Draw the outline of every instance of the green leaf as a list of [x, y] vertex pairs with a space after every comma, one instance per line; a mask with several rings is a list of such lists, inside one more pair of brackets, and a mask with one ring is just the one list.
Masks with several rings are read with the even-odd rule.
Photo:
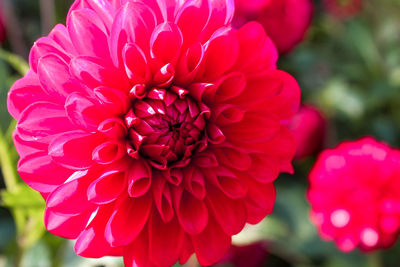
[[22, 76], [23, 76], [28, 72], [29, 68], [30, 68], [28, 63], [23, 59], [17, 55], [14, 54], [9, 52], [2, 49], [0, 49], [0, 59], [4, 60], [5, 61], [9, 64]]

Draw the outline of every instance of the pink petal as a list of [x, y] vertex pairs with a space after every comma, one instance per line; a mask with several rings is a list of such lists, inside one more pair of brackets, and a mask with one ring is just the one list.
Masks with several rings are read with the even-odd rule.
[[57, 24], [49, 34], [48, 37], [54, 40], [58, 45], [64, 49], [64, 51], [69, 51], [67, 52], [73, 55], [76, 55], [76, 51], [75, 48], [72, 43], [67, 29], [63, 24]]
[[155, 205], [160, 215], [162, 220], [167, 223], [167, 222], [171, 221], [174, 216], [174, 212], [172, 204], [172, 198], [170, 188], [167, 182], [163, 176], [159, 174], [157, 174], [152, 185], [153, 194]]
[[77, 82], [73, 80], [70, 74], [68, 64], [60, 57], [55, 54], [48, 54], [40, 58], [38, 65], [38, 76], [43, 89], [47, 94], [57, 101], [64, 102], [66, 97], [71, 93], [75, 91], [82, 92], [85, 90]]
[[210, 216], [209, 222], [207, 226], [203, 232], [199, 234], [192, 237], [193, 246], [198, 260], [201, 265], [206, 266], [211, 265], [215, 263], [222, 258], [229, 249], [231, 244], [231, 237], [225, 234], [218, 224]]
[[234, 13], [235, 6], [233, 0], [208, 0], [209, 10], [209, 15], [207, 23], [203, 30], [202, 35], [201, 34], [203, 40], [207, 40], [217, 29], [224, 26], [229, 25], [232, 20]]
[[254, 143], [260, 143], [268, 141], [278, 133], [280, 128], [280, 122], [277, 118], [270, 116], [265, 116], [265, 113], [253, 113], [247, 112], [244, 116], [242, 121], [234, 124], [226, 125], [221, 127], [223, 132], [227, 139], [233, 142]]
[[200, 33], [204, 28], [208, 19], [209, 15], [208, 1], [200, 0], [188, 0], [180, 7], [176, 15], [175, 23], [181, 30], [183, 38], [185, 44], [191, 44], [199, 40]]
[[71, 60], [70, 66], [72, 75], [78, 80], [87, 86], [93, 89], [100, 86], [106, 86], [106, 87], [118, 89], [124, 92], [128, 92], [130, 90], [130, 86], [128, 81], [126, 77], [117, 69], [103, 60], [102, 59], [86, 56], [78, 56]]
[[252, 163], [252, 160], [250, 156], [246, 153], [234, 148], [235, 147], [219, 147], [214, 149], [214, 151], [215, 155], [218, 160], [219, 163], [233, 169], [242, 170], [240, 171], [245, 171], [249, 169]]
[[[46, 154], [48, 153], [40, 151], [26, 156], [21, 158], [18, 164], [17, 170], [21, 177], [29, 186], [38, 191], [47, 193], [52, 191], [65, 182], [72, 173], [72, 171], [64, 168], [52, 161], [51, 157]], [[54, 175], [55, 172], [58, 175]]]
[[101, 205], [109, 203], [115, 200], [122, 193], [126, 186], [126, 173], [118, 170], [111, 170], [113, 171], [108, 171], [104, 173], [97, 179], [90, 184], [88, 188], [87, 195], [89, 201], [95, 204]]
[[159, 215], [155, 211], [152, 215], [149, 222], [149, 254], [151, 262], [157, 266], [171, 266], [177, 262], [179, 258], [184, 239], [184, 233], [182, 229], [176, 219], [175, 219], [168, 223], [164, 223]]
[[47, 145], [53, 140], [55, 136], [64, 133], [64, 132], [74, 130], [75, 128], [68, 119], [63, 108], [59, 105], [48, 102], [35, 102], [25, 109], [22, 113], [17, 124], [17, 128], [20, 139], [34, 143]]
[[52, 39], [48, 37], [42, 37], [36, 41], [31, 49], [29, 56], [29, 63], [31, 67], [34, 72], [37, 72], [37, 69], [38, 63], [41, 57], [47, 54], [52, 53], [57, 55], [61, 58], [67, 63], [69, 63], [70, 59], [70, 55], [60, 46]]
[[154, 30], [150, 38], [151, 56], [159, 60], [164, 64], [174, 62], [179, 55], [183, 40], [182, 34], [178, 26], [172, 23], [164, 22], [166, 23], [159, 24]]
[[92, 134], [79, 131], [75, 131], [71, 132], [67, 132], [57, 137], [50, 143], [49, 148], [49, 155], [58, 163], [68, 168], [73, 169], [86, 169], [93, 165], [92, 157], [92, 153], [95, 148], [96, 147], [103, 142], [102, 137], [97, 134]]
[[92, 159], [99, 164], [103, 164], [104, 165], [113, 163], [120, 159], [127, 154], [126, 149], [126, 141], [124, 140], [112, 140], [101, 144], [94, 149], [92, 155]]
[[222, 28], [215, 32], [210, 39], [205, 45], [206, 46], [205, 53], [205, 71], [203, 75], [203, 81], [213, 81], [225, 73], [233, 66], [236, 61], [238, 56], [239, 48], [238, 39], [235, 31], [229, 28]]
[[133, 43], [129, 43], [131, 44], [126, 44], [122, 52], [122, 56], [125, 68], [126, 73], [132, 85], [133, 84], [145, 84], [149, 82], [151, 77], [149, 66], [149, 62], [148, 62], [144, 53], [139, 46]]
[[106, 239], [112, 246], [123, 246], [127, 245], [133, 241], [140, 233], [145, 225], [148, 219], [150, 212], [152, 209], [152, 199], [150, 193], [138, 198], [124, 197], [116, 204], [115, 210], [107, 224], [105, 233]]
[[110, 87], [100, 86], [94, 89], [94, 93], [97, 99], [100, 103], [103, 109], [106, 110], [108, 115], [119, 116], [124, 115], [128, 110], [130, 106], [130, 102], [126, 94], [117, 89]]
[[72, 11], [67, 18], [67, 25], [68, 31], [70, 35], [71, 40], [77, 50], [78, 54], [96, 57], [99, 57], [107, 61], [110, 60], [110, 56], [108, 44], [107, 30], [104, 24], [99, 17], [95, 12], [89, 9], [82, 9], [80, 10]]
[[271, 39], [267, 36], [263, 27], [259, 23], [255, 22], [250, 22], [238, 29], [238, 35], [240, 46], [240, 51], [238, 61], [234, 67], [247, 73], [253, 73], [261, 70], [270, 69], [276, 69], [276, 64], [278, 57], [278, 52], [274, 44]]
[[149, 45], [150, 35], [156, 25], [156, 18], [151, 8], [146, 4], [138, 2], [129, 1], [119, 10], [115, 16], [110, 37], [110, 49], [113, 61], [115, 65], [123, 69], [122, 51], [127, 43], [134, 43], [140, 47], [146, 54], [149, 50]]
[[48, 208], [46, 208], [44, 218], [44, 222], [47, 230], [55, 235], [66, 238], [73, 239], [77, 238], [82, 231], [84, 230], [92, 212], [92, 211], [85, 212], [80, 214], [76, 216], [62, 215], [55, 212]]
[[79, 255], [83, 257], [94, 258], [100, 258], [100, 257], [113, 255], [114, 256], [118, 256], [122, 255], [122, 248], [113, 248], [106, 240], [104, 235], [106, 224], [108, 220], [112, 213], [114, 207], [112, 204], [107, 206], [103, 206], [99, 208], [94, 218], [89, 224], [82, 232], [77, 239], [74, 248], [75, 252]]
[[77, 126], [85, 130], [92, 132], [96, 131], [100, 122], [104, 120], [104, 116], [102, 110], [98, 108], [93, 101], [79, 93], [72, 93], [67, 97], [65, 104], [65, 110], [67, 114], [69, 119]]
[[148, 192], [150, 188], [151, 184], [151, 180], [152, 176], [151, 169], [147, 162], [143, 160], [136, 160], [131, 163], [130, 171], [128, 177], [128, 192], [131, 197], [138, 197], [142, 196]]
[[90, 183], [96, 175], [95, 171], [94, 173], [84, 171], [86, 172], [78, 172], [75, 179], [59, 186], [48, 196], [46, 203], [47, 208], [52, 209], [50, 210], [59, 214], [68, 215], [74, 216], [89, 210], [93, 210], [96, 206], [88, 201], [87, 194], [87, 190]]
[[248, 217], [248, 223], [255, 224], [261, 221], [267, 214], [271, 214], [274, 206], [276, 195], [275, 187], [272, 183], [262, 184], [248, 179], [247, 182], [248, 189], [248, 193], [246, 199], [245, 198]]
[[46, 101], [51, 99], [42, 89], [37, 75], [34, 72], [30, 71], [24, 77], [16, 81], [9, 91], [7, 101], [7, 108], [9, 112], [14, 118], [18, 120], [21, 112], [27, 107], [31, 104], [33, 99], [36, 101]]
[[215, 187], [211, 187], [208, 191], [207, 198], [206, 198], [208, 206], [213, 213], [214, 217], [219, 224], [227, 235], [231, 236], [239, 233], [243, 228], [247, 220], [247, 214], [246, 207], [242, 199], [232, 199], [228, 197], [222, 192]]
[[174, 194], [175, 204], [175, 208], [179, 222], [181, 226], [185, 232], [191, 235], [196, 235], [202, 232], [205, 228], [208, 222], [208, 211], [206, 206], [203, 201], [196, 198], [191, 194], [183, 190], [176, 189], [179, 191]]

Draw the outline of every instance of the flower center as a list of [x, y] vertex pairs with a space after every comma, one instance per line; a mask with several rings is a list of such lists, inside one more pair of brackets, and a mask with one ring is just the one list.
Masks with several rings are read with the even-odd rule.
[[175, 90], [154, 88], [139, 97], [133, 97], [132, 106], [128, 113], [125, 116], [125, 122], [127, 126], [130, 143], [128, 150], [128, 154], [135, 158], [143, 157], [148, 159], [151, 165], [159, 169], [165, 169], [172, 166], [178, 167], [187, 165], [190, 161], [193, 154], [204, 149], [207, 146], [205, 132], [206, 121], [209, 113], [208, 109], [205, 105], [197, 103], [187, 94], [178, 94], [173, 91]]

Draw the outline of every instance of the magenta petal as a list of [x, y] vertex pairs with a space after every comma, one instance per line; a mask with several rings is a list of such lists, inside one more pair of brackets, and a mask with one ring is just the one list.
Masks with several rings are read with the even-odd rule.
[[114, 139], [119, 139], [125, 136], [126, 136], [127, 132], [126, 126], [122, 120], [118, 118], [110, 118], [112, 119], [103, 120], [105, 121], [101, 122], [98, 128], [98, 131], [108, 136], [109, 138]]
[[76, 125], [81, 128], [88, 131], [93, 132], [97, 129], [99, 124], [104, 118], [102, 112], [89, 98], [82, 95], [78, 93], [71, 93], [68, 97], [65, 103], [65, 109], [69, 119]]
[[123, 69], [122, 51], [127, 43], [136, 43], [146, 54], [149, 49], [149, 45], [150, 35], [156, 24], [156, 19], [154, 14], [147, 4], [137, 2], [129, 1], [118, 11], [114, 19], [110, 37], [110, 50], [112, 54], [113, 61], [116, 66], [119, 66]]
[[121, 71], [115, 68], [114, 66], [99, 58], [92, 57], [86, 56], [79, 56], [72, 59], [70, 65], [72, 75], [78, 80], [87, 86], [93, 89], [100, 86], [106, 86], [106, 87], [118, 89], [124, 92], [128, 92], [130, 90], [130, 86], [128, 81]]
[[119, 116], [125, 114], [130, 106], [130, 101], [126, 94], [117, 89], [109, 87], [104, 86], [100, 86], [94, 89], [94, 93], [96, 97], [100, 103], [103, 109], [106, 110], [108, 115], [112, 115]]
[[[17, 170], [23, 180], [31, 187], [36, 190], [40, 192], [51, 192], [57, 188], [61, 184], [65, 182], [72, 173], [72, 171], [64, 168], [53, 162], [50, 156], [46, 153], [41, 151], [26, 156], [21, 158], [18, 164]], [[54, 175], [55, 172], [58, 175]]]
[[59, 105], [47, 102], [35, 102], [23, 111], [17, 124], [17, 128], [20, 139], [34, 143], [47, 144], [53, 140], [55, 136], [64, 133], [64, 132], [74, 130], [75, 128], [68, 119], [63, 108]]
[[126, 186], [126, 173], [116, 170], [108, 171], [104, 173], [97, 179], [90, 184], [88, 188], [87, 195], [89, 201], [93, 203], [101, 205], [109, 203], [115, 200], [122, 193]]
[[180, 8], [176, 16], [175, 21], [176, 25], [181, 29], [184, 41], [187, 44], [191, 44], [199, 40], [199, 36], [205, 25], [209, 16], [209, 9], [207, 5], [207, 1], [201, 0], [189, 0], [184, 2], [183, 6]]
[[26, 76], [16, 81], [9, 91], [7, 101], [7, 108], [9, 112], [14, 118], [18, 120], [21, 112], [27, 107], [32, 104], [32, 99], [39, 101], [46, 101], [51, 99], [43, 90], [40, 85], [38, 77], [33, 71], [29, 71]]
[[110, 60], [110, 56], [107, 37], [106, 33], [107, 31], [103, 23], [96, 13], [89, 9], [80, 9], [82, 10], [72, 11], [68, 17], [67, 24], [68, 31], [70, 35], [72, 43], [73, 43], [78, 53], [82, 55], [95, 56], [100, 57], [107, 61]]
[[142, 196], [148, 192], [150, 188], [152, 175], [150, 167], [146, 161], [142, 160], [136, 160], [131, 163], [130, 171], [128, 177], [128, 192], [131, 197], [138, 197]]
[[227, 72], [234, 64], [238, 56], [239, 48], [238, 40], [235, 31], [229, 28], [221, 28], [215, 33], [213, 35], [206, 45], [205, 54], [205, 69], [204, 78], [207, 81], [211, 81]]
[[183, 40], [182, 34], [178, 26], [172, 23], [165, 22], [161, 24], [157, 25], [153, 32], [150, 40], [151, 52], [151, 56], [159, 60], [164, 64], [174, 62], [177, 56], [179, 55]]
[[177, 211], [177, 215], [179, 222], [181, 226], [185, 232], [191, 235], [196, 235], [202, 232], [205, 228], [208, 222], [208, 211], [206, 206], [203, 201], [196, 198], [191, 194], [185, 191], [179, 194], [175, 194], [175, 208]]
[[148, 219], [150, 212], [152, 209], [152, 201], [151, 196], [152, 195], [148, 194], [141, 197], [136, 198], [132, 198], [127, 196], [120, 200], [117, 204], [113, 213], [110, 219], [107, 224], [105, 233], [106, 239], [112, 246], [123, 246], [127, 245], [133, 241], [140, 233], [145, 225]]
[[49, 34], [48, 37], [54, 40], [58, 45], [64, 49], [64, 51], [69, 51], [67, 52], [73, 55], [76, 55], [76, 52], [75, 48], [72, 43], [67, 29], [64, 25], [60, 24], [57, 24]]
[[122, 140], [114, 140], [112, 141], [108, 141], [106, 142], [101, 144], [94, 149], [92, 155], [92, 159], [96, 162], [103, 165], [110, 164], [120, 159], [124, 156], [126, 155], [126, 141]]
[[103, 206], [98, 209], [95, 216], [86, 228], [79, 236], [76, 241], [74, 248], [75, 252], [79, 255], [83, 257], [95, 258], [99, 258], [104, 256], [115, 255], [122, 255], [122, 248], [112, 248], [110, 244], [106, 240], [104, 235], [106, 224], [108, 220], [111, 215], [114, 206]]
[[46, 202], [46, 206], [54, 212], [65, 215], [70, 215], [74, 216], [84, 212], [88, 210], [94, 209], [94, 205], [88, 201], [87, 196], [87, 190], [89, 185], [92, 178], [92, 174], [85, 172], [79, 172], [73, 175], [79, 176], [73, 180], [61, 185], [51, 193], [48, 197]]
[[97, 134], [92, 134], [79, 131], [74, 131], [72, 132], [67, 132], [57, 137], [50, 143], [49, 148], [49, 155], [58, 163], [68, 168], [75, 169], [85, 169], [93, 165], [92, 157], [92, 153], [95, 148], [103, 141], [102, 137]]
[[244, 200], [240, 199], [238, 200], [232, 199], [228, 197], [222, 192], [214, 187], [209, 189], [206, 199], [209, 207], [215, 217], [216, 220], [222, 228], [227, 235], [231, 236], [239, 233], [243, 228], [247, 220], [247, 214], [246, 207], [244, 204]]
[[84, 230], [92, 212], [92, 211], [85, 212], [80, 214], [76, 216], [63, 215], [53, 212], [51, 209], [47, 208], [46, 209], [44, 217], [44, 222], [47, 230], [55, 235], [60, 236], [65, 238], [74, 239], [78, 237], [80, 233]]
[[133, 44], [126, 44], [124, 48], [122, 53], [125, 70], [130, 81], [133, 85], [140, 84], [145, 84], [149, 82], [151, 74], [149, 67], [148, 62], [144, 53], [136, 44], [132, 43]]
[[219, 163], [230, 168], [245, 171], [249, 169], [252, 163], [252, 160], [248, 153], [240, 151], [241, 150], [236, 149], [233, 147], [219, 147], [214, 150], [214, 152]]
[[214, 264], [223, 257], [230, 247], [231, 243], [231, 237], [225, 234], [218, 224], [210, 217], [209, 223], [203, 232], [199, 234], [192, 237], [193, 246], [198, 260], [201, 265], [206, 266]]
[[247, 184], [248, 184], [248, 193], [246, 197], [246, 204], [248, 215], [248, 222], [254, 224], [258, 223], [264, 218], [266, 214], [272, 213], [273, 208], [276, 196], [275, 186], [271, 183], [265, 184], [258, 183], [249, 180]]
[[71, 93], [75, 91], [83, 91], [84, 89], [73, 80], [70, 74], [68, 64], [60, 57], [55, 54], [48, 54], [40, 58], [38, 65], [38, 76], [41, 84], [44, 91], [55, 100], [57, 100], [63, 103], [66, 97]]
[[174, 212], [172, 204], [172, 197], [171, 193], [170, 188], [164, 177], [159, 174], [154, 179], [152, 186], [154, 201], [156, 207], [163, 221], [167, 223], [167, 222], [171, 221], [174, 216]]
[[179, 258], [183, 243], [184, 239], [184, 233], [176, 219], [175, 219], [168, 223], [164, 223], [158, 213], [153, 213], [150, 219], [149, 224], [149, 254], [151, 262], [158, 266], [171, 266], [177, 262]]
[[31, 49], [29, 56], [29, 63], [31, 67], [34, 72], [37, 72], [37, 69], [38, 63], [41, 57], [47, 54], [48, 54], [52, 53], [57, 55], [63, 59], [66, 63], [69, 63], [70, 59], [70, 55], [59, 45], [52, 39], [48, 37], [42, 37], [36, 41]]

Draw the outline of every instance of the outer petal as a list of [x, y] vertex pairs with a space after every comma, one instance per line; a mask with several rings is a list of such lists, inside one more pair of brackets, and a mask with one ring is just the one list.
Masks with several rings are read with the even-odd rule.
[[44, 221], [46, 227], [48, 231], [56, 235], [61, 237], [73, 239], [77, 238], [84, 229], [86, 225], [89, 220], [92, 211], [85, 212], [78, 215], [77, 216], [63, 215], [53, 212], [51, 209], [47, 208], [45, 212]]
[[7, 103], [7, 108], [10, 113], [14, 118], [18, 120], [21, 112], [28, 106], [31, 104], [33, 99], [36, 101], [46, 101], [51, 99], [45, 92], [41, 87], [38, 77], [33, 71], [29, 71], [25, 76], [14, 83], [10, 90], [8, 94]]
[[151, 262], [157, 266], [171, 266], [178, 261], [183, 244], [184, 238], [184, 232], [177, 221], [176, 218], [165, 224], [157, 212], [154, 212], [151, 217], [149, 223], [149, 254]]
[[[22, 157], [18, 163], [18, 172], [23, 180], [31, 187], [37, 191], [46, 193], [51, 192], [57, 188], [61, 184], [65, 182], [72, 173], [72, 171], [64, 168], [53, 162], [50, 156], [45, 152], [41, 151]], [[53, 175], [56, 173], [58, 175]]]
[[146, 195], [138, 198], [130, 198], [129, 196], [123, 197], [120, 200], [116, 205], [115, 209], [110, 219], [107, 224], [105, 233], [106, 239], [112, 246], [123, 246], [127, 245], [133, 241], [140, 233], [145, 225], [148, 219], [149, 215], [152, 210], [152, 203], [151, 194]]
[[209, 223], [203, 232], [197, 235], [192, 237], [193, 246], [198, 260], [201, 265], [206, 266], [211, 265], [215, 263], [222, 258], [229, 249], [231, 244], [231, 237], [225, 234], [218, 224], [210, 217]]
[[82, 9], [80, 10], [73, 11], [68, 15], [67, 25], [68, 31], [70, 35], [72, 43], [73, 43], [77, 51], [80, 55], [84, 55], [98, 57], [102, 58], [107, 61], [110, 59], [110, 55], [108, 45], [107, 31], [103, 23], [96, 13], [89, 9]]

